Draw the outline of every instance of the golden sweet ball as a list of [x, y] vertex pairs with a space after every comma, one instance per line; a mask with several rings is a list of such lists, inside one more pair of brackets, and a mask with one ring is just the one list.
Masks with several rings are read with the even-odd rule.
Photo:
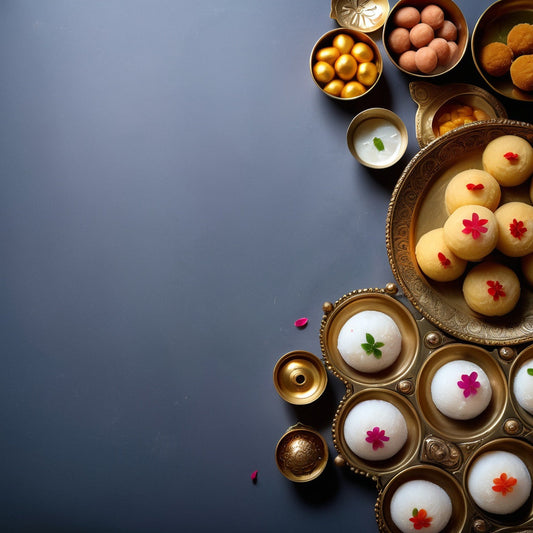
[[354, 77], [357, 71], [358, 67], [357, 62], [353, 56], [349, 54], [342, 54], [336, 61], [334, 67], [335, 71], [340, 78], [345, 81], [350, 80]]
[[355, 43], [354, 39], [348, 34], [341, 33], [335, 36], [333, 40], [333, 46], [337, 48], [341, 54], [346, 54], [350, 53], [350, 52], [353, 47]]
[[340, 94], [341, 98], [354, 98], [359, 96], [366, 92], [366, 87], [359, 82], [355, 81], [351, 81], [346, 83], [343, 88]]
[[378, 70], [376, 65], [372, 62], [366, 62], [360, 64], [357, 70], [357, 81], [368, 87], [373, 85], [377, 79], [378, 75]]
[[342, 91], [345, 86], [345, 83], [341, 80], [337, 78], [336, 78], [331, 81], [323, 88], [324, 92], [325, 92], [333, 96], [340, 96]]
[[374, 57], [374, 53], [371, 47], [367, 44], [363, 42], [358, 42], [352, 47], [351, 53], [358, 62], [360, 63], [372, 61]]
[[317, 61], [324, 61], [332, 65], [333, 65], [340, 55], [339, 51], [336, 47], [330, 46], [332, 47], [326, 47], [319, 50], [318, 51], [315, 56]]
[[318, 61], [313, 67], [313, 74], [316, 80], [320, 83], [329, 83], [333, 79], [335, 75], [335, 71], [332, 65], [324, 61]]

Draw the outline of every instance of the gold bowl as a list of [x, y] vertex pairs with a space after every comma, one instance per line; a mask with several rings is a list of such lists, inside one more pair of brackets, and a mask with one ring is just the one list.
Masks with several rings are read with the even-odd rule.
[[[383, 69], [382, 57], [379, 49], [376, 43], [366, 34], [360, 31], [348, 28], [336, 28], [322, 35], [315, 44], [311, 52], [309, 62], [311, 76], [316, 85], [324, 94], [333, 99], [343, 101], [353, 101], [366, 95], [377, 85], [381, 76]], [[356, 43], [363, 43], [371, 49], [373, 57], [370, 63], [375, 64], [375, 71], [373, 74], [368, 67], [368, 61], [360, 61], [356, 60], [358, 70], [350, 79], [342, 80], [338, 78], [337, 72], [333, 80], [347, 87], [349, 83], [358, 83], [358, 79], [363, 80], [361, 85], [365, 90], [361, 94], [356, 91], [350, 91], [344, 96], [328, 89], [332, 81], [319, 81], [314, 71], [316, 65], [318, 61], [317, 54], [324, 49], [328, 49], [332, 48], [334, 39], [340, 35], [346, 35], [352, 39]], [[334, 65], [336, 59], [332, 57], [327, 59], [330, 65]], [[347, 55], [352, 55], [349, 50], [342, 52]]]
[[[469, 36], [468, 24], [460, 8], [451, 0], [432, 0], [430, 3], [425, 0], [399, 0], [391, 9], [383, 28], [382, 41], [385, 50], [392, 64], [401, 71], [408, 75], [423, 78], [433, 78], [444, 74], [450, 71], [459, 64], [465, 53], [468, 46]], [[457, 29], [457, 38], [456, 42], [458, 46], [453, 61], [446, 65], [438, 66], [431, 72], [427, 74], [420, 72], [411, 72], [401, 67], [398, 62], [398, 56], [391, 50], [388, 42], [391, 32], [395, 29], [394, 18], [399, 9], [409, 6], [415, 7], [420, 10], [429, 4], [433, 4], [438, 6], [445, 12], [445, 20], [449, 20], [454, 23]]]
[[[381, 169], [390, 167], [399, 161], [404, 154], [406, 150], [408, 142], [408, 133], [405, 125], [398, 115], [388, 109], [382, 108], [369, 108], [358, 114], [351, 122], [347, 131], [347, 142], [349, 150], [356, 160], [363, 165], [372, 168]], [[389, 129], [394, 128], [394, 133], [395, 137], [399, 137], [397, 144], [394, 150], [389, 150], [386, 143], [378, 149], [370, 142], [371, 134], [365, 144], [370, 147], [370, 151], [359, 152], [357, 140], [359, 134], [372, 123], [368, 121], [372, 121], [376, 124], [380, 123]], [[368, 129], [367, 134], [372, 132]], [[382, 156], [380, 150], [384, 152]]]
[[319, 359], [311, 353], [306, 351], [291, 351], [280, 358], [276, 364], [273, 373], [274, 384], [278, 393], [283, 399], [292, 404], [299, 405], [307, 404], [311, 403], [320, 397], [324, 390], [327, 384], [327, 375], [325, 367]]
[[278, 442], [275, 452], [276, 463], [281, 473], [289, 480], [295, 482], [307, 482], [315, 479], [322, 473], [326, 466], [329, 456], [327, 445], [323, 437], [315, 430], [308, 426], [298, 423], [288, 429]]
[[486, 9], [479, 18], [472, 33], [471, 42], [471, 52], [476, 68], [487, 84], [496, 92], [510, 99], [527, 102], [533, 102], [533, 92], [525, 92], [514, 86], [509, 74], [498, 77], [491, 76], [483, 69], [480, 57], [481, 51], [485, 45], [495, 41], [506, 43], [509, 30], [517, 23], [533, 23], [533, 6], [530, 0], [498, 0]]

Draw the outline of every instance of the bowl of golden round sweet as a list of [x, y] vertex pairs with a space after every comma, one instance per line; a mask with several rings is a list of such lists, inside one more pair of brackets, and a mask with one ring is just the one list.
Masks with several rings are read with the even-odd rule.
[[474, 85], [461, 83], [455, 83], [443, 85], [436, 85], [423, 81], [413, 81], [409, 83], [410, 96], [418, 106], [415, 119], [416, 136], [420, 147], [424, 147], [438, 137], [461, 126], [497, 118], [507, 118], [507, 112], [501, 103], [492, 95], [483, 89]]
[[357, 114], [351, 122], [347, 131], [347, 142], [350, 152], [359, 163], [370, 168], [380, 169], [389, 168], [400, 160], [404, 154], [408, 143], [408, 132], [401, 118], [393, 112], [384, 108], [369, 108]]
[[450, 0], [435, 0], [429, 3], [424, 0], [399, 0], [391, 9], [383, 28], [382, 42], [386, 52], [393, 65], [406, 74], [424, 78], [430, 78], [442, 75], [452, 70], [462, 59], [468, 46], [469, 32], [467, 23], [463, 14], [459, 7]]
[[477, 70], [487, 84], [496, 92], [508, 98], [515, 100], [529, 102], [533, 101], [533, 48], [531, 44], [533, 37], [533, 5], [527, 0], [499, 0], [490, 5], [482, 14], [476, 23], [472, 32], [471, 43], [471, 53]]
[[532, 482], [533, 474], [531, 460], [533, 453], [533, 446], [526, 441], [514, 438], [497, 438], [479, 447], [471, 456], [465, 466], [463, 484], [467, 496], [473, 508], [495, 526], [505, 527], [500, 531], [507, 531], [506, 527], [520, 527], [511, 531], [530, 531], [533, 526], [533, 503]]
[[281, 473], [289, 480], [295, 482], [308, 482], [317, 478], [324, 470], [327, 464], [329, 456], [329, 452], [325, 440], [317, 430], [303, 424], [298, 423], [287, 430], [278, 442], [276, 447], [275, 454], [276, 463]]
[[347, 28], [337, 28], [326, 33], [315, 43], [310, 56], [310, 70], [313, 80], [323, 93], [334, 99], [351, 101], [365, 95], [377, 85], [383, 69], [381, 54], [376, 44], [369, 36], [362, 32]]
[[389, 474], [405, 467], [416, 456], [420, 443], [422, 428], [418, 415], [410, 402], [399, 394], [387, 389], [374, 388], [363, 390], [344, 399], [338, 409], [333, 422], [333, 437], [335, 446], [341, 456], [352, 468], [361, 473], [376, 475]]
[[388, 0], [332, 0], [331, 7], [330, 17], [336, 20], [340, 26], [368, 33], [376, 31], [383, 26], [390, 8]]
[[320, 342], [324, 357], [332, 371], [343, 381], [368, 386], [383, 386], [392, 383], [406, 373], [413, 364], [419, 351], [420, 341], [417, 324], [413, 316], [403, 304], [393, 297], [378, 290], [361, 290], [345, 295], [339, 301], [327, 308], [322, 320], [320, 332]]
[[478, 438], [494, 429], [502, 417], [506, 407], [508, 395], [507, 380], [500, 366], [488, 351], [474, 344], [451, 343], [436, 349], [424, 362], [417, 376], [416, 395], [420, 412], [429, 425], [446, 439], [461, 442]]
[[379, 496], [376, 506], [376, 514], [380, 532], [387, 533], [399, 533], [403, 531], [420, 530], [431, 527], [431, 531], [455, 532], [470, 531], [466, 526], [468, 516], [467, 511], [467, 502], [461, 486], [453, 476], [439, 468], [424, 465], [422, 466], [413, 466], [404, 470], [391, 479]]
[[312, 403], [320, 397], [325, 389], [327, 384], [327, 373], [325, 368], [321, 361], [312, 353], [305, 351], [292, 351], [282, 356], [276, 363], [273, 373], [274, 384], [278, 393], [283, 399], [292, 404], [299, 405]]
[[533, 428], [533, 344], [522, 350], [513, 362], [509, 374], [509, 385], [511, 400], [515, 409], [523, 421], [531, 428]]

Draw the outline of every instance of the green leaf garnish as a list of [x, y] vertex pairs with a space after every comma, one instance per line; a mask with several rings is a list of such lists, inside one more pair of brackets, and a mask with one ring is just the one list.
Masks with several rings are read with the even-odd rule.
[[412, 512], [412, 516], [416, 518], [418, 514], [418, 509], [416, 508], [414, 508]]
[[361, 346], [365, 352], [369, 355], [373, 355], [376, 359], [380, 359], [382, 356], [382, 352], [378, 349], [384, 346], [384, 342], [376, 342], [374, 338], [370, 333], [366, 333], [366, 338], [367, 342], [361, 344]]
[[373, 140], [374, 145], [377, 149], [379, 151], [383, 151], [384, 149], [384, 145], [382, 140], [378, 137], [374, 137]]
[[533, 368], [528, 368], [527, 371], [528, 374], [533, 376]]

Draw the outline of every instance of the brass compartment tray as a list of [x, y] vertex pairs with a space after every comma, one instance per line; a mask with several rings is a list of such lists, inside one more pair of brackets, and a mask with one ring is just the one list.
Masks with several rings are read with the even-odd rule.
[[[425, 232], [442, 226], [447, 217], [443, 198], [446, 185], [455, 174], [469, 168], [482, 168], [481, 157], [484, 147], [493, 139], [499, 136], [509, 134], [520, 136], [533, 143], [533, 125], [505, 119], [495, 119], [460, 127], [436, 139], [420, 150], [407, 165], [395, 186], [389, 206], [386, 225], [386, 247], [393, 274], [404, 293], [417, 310], [426, 318], [441, 330], [461, 340], [486, 345], [515, 345], [533, 341], [533, 291], [523, 281], [520, 300], [512, 312], [502, 317], [490, 318], [479, 315], [468, 308], [462, 296], [462, 277], [453, 282], [443, 283], [434, 282], [425, 277], [418, 267], [415, 256], [416, 242]], [[502, 202], [513, 200], [529, 201], [527, 183], [522, 186], [502, 189]], [[519, 265], [509, 258], [505, 261], [519, 273]]]
[[[399, 533], [390, 516], [390, 502], [393, 492], [404, 482], [415, 479], [429, 479], [443, 487], [450, 496], [455, 507], [445, 532], [533, 532], [533, 493], [521, 509], [512, 514], [499, 516], [484, 512], [474, 504], [466, 488], [466, 475], [471, 464], [483, 451], [499, 449], [516, 453], [523, 458], [533, 475], [533, 416], [519, 407], [512, 394], [512, 379], [522, 364], [533, 357], [533, 345], [515, 346], [482, 346], [459, 341], [438, 329], [416, 311], [395, 284], [391, 283], [384, 288], [362, 289], [347, 293], [334, 303], [324, 303], [320, 332], [320, 344], [326, 368], [345, 384], [346, 392], [338, 406], [332, 425], [333, 442], [338, 454], [334, 464], [346, 466], [355, 473], [373, 479], [378, 491], [375, 512], [379, 531], [383, 533]], [[397, 323], [402, 335], [403, 348], [398, 361], [392, 370], [375, 374], [363, 374], [343, 363], [337, 349], [337, 337], [343, 325], [352, 315], [363, 310], [377, 310], [390, 315]], [[343, 426], [348, 413], [355, 404], [368, 399], [385, 399], [397, 407], [406, 419], [408, 430], [407, 442], [397, 454], [385, 461], [367, 461], [356, 456], [344, 440]], [[470, 421], [450, 420], [439, 413], [428, 396], [432, 374], [442, 365], [454, 359], [470, 359], [483, 368], [489, 377], [493, 391], [491, 402], [483, 413]]]

